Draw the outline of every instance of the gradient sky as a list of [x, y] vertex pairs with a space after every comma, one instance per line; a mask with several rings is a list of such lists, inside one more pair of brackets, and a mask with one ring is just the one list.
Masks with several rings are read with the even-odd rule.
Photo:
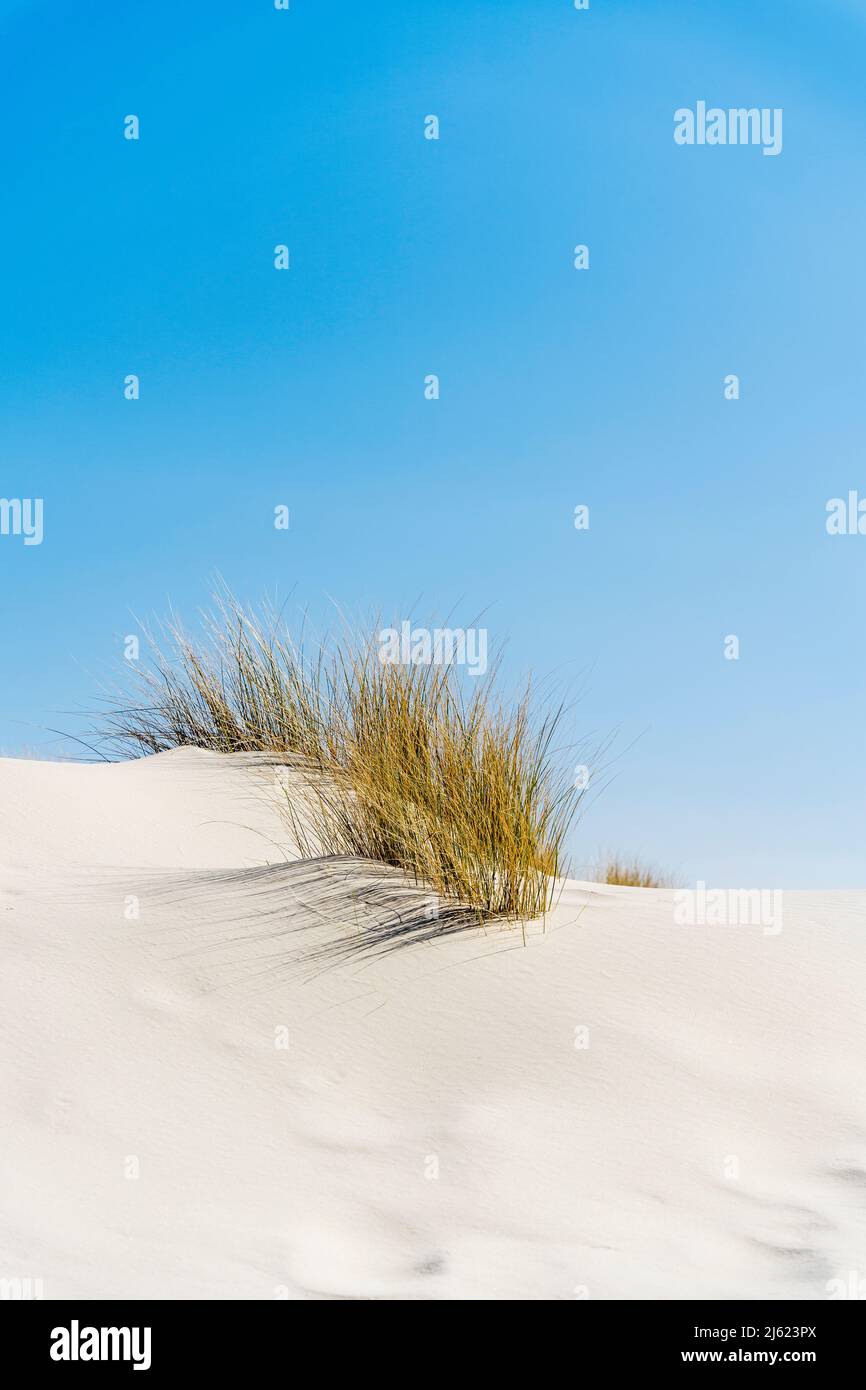
[[[680, 876], [736, 886], [863, 887], [866, 536], [827, 536], [826, 501], [866, 487], [863, 447], [866, 3], [730, 0], [724, 5], [596, 0], [582, 13], [568, 0], [380, 0], [380, 4], [297, 0], [283, 13], [266, 0], [111, 5], [0, 2], [3, 196], [0, 406], [3, 422], [0, 497], [44, 497], [46, 538], [38, 547], [0, 536], [3, 629], [0, 746], [54, 757], [73, 749], [47, 730], [80, 731], [136, 614], [196, 613], [218, 571], [244, 599], [271, 594], [325, 616], [332, 598], [349, 611], [471, 622], [482, 611], [493, 643], [507, 642], [506, 669], [574, 684], [573, 734], [618, 737], [574, 841], [578, 868], [604, 847], [637, 852]], [[677, 147], [672, 113], [697, 103], [783, 108], [783, 153], [771, 159], [754, 147]], [[590, 245], [590, 271], [573, 269], [574, 244]], [[290, 245], [291, 270], [273, 269], [275, 244]], [[123, 399], [126, 374], [140, 374], [141, 400]], [[724, 400], [725, 374], [741, 376], [741, 399]], [[576, 504], [590, 505], [590, 531], [574, 531]], [[290, 531], [273, 529], [276, 504], [291, 507]], [[441, 376], [441, 399], [424, 400], [426, 374]], [[140, 141], [122, 138], [128, 113], [141, 117]], [[424, 140], [425, 115], [441, 120], [440, 141]], [[724, 637], [739, 636], [740, 660], [724, 660]]]

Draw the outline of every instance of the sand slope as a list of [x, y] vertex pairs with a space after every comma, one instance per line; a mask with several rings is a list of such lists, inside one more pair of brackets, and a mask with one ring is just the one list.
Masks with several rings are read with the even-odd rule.
[[754, 928], [673, 926], [670, 893], [569, 885], [545, 932], [475, 931], [435, 939], [410, 911], [408, 945], [369, 953], [396, 878], [373, 890], [352, 864], [295, 865], [270, 768], [185, 749], [131, 764], [89, 767], [0, 760], [0, 1278], [41, 1278], [46, 1297], [826, 1298], [828, 1281], [866, 1275], [866, 892], [786, 894], [784, 931], [771, 937]]

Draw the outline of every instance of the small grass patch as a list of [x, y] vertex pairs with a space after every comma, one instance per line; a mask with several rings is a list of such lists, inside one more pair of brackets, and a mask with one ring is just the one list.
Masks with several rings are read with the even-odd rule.
[[672, 880], [667, 876], [644, 864], [637, 858], [628, 858], [617, 855], [603, 857], [590, 876], [592, 881], [612, 885], [646, 888], [663, 888], [672, 886]]

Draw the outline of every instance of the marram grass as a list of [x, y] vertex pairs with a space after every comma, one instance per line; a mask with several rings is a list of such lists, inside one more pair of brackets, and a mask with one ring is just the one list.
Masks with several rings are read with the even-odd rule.
[[646, 888], [659, 888], [672, 886], [669, 877], [650, 866], [646, 865], [636, 858], [628, 858], [617, 855], [611, 855], [603, 858], [592, 874], [593, 881], [613, 885]]
[[374, 631], [367, 637], [349, 631], [309, 653], [294, 642], [274, 613], [255, 614], [224, 593], [204, 621], [203, 636], [192, 639], [174, 622], [163, 628], [163, 644], [148, 638], [151, 658], [138, 669], [136, 699], [123, 699], [107, 718], [105, 731], [120, 751], [148, 754], [191, 744], [220, 752], [260, 752], [281, 757], [307, 774], [303, 808], [287, 798], [286, 812], [302, 855], [353, 855], [400, 868], [449, 904], [471, 909], [481, 921], [495, 917], [528, 920], [544, 914], [551, 905], [556, 879], [566, 874], [565, 841], [583, 793], [557, 765], [555, 741], [564, 718], [562, 705], [537, 716], [529, 689], [514, 705], [505, 704], [497, 692], [496, 673], [471, 680], [452, 665], [382, 664]]

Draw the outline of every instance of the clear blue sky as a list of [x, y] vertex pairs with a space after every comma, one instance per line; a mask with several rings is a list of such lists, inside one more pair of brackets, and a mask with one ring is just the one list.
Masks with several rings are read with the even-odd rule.
[[[43, 545], [0, 536], [3, 636], [0, 745], [63, 752], [48, 726], [73, 730], [119, 655], [132, 613], [195, 612], [218, 570], [243, 598], [276, 593], [324, 614], [329, 595], [353, 612], [448, 614], [467, 623], [483, 609], [492, 640], [508, 640], [508, 671], [572, 678], [584, 692], [574, 714], [575, 733], [619, 731], [613, 781], [589, 809], [574, 844], [579, 865], [604, 846], [637, 851], [683, 875], [736, 886], [864, 886], [866, 536], [828, 537], [825, 502], [866, 486], [864, 455], [866, 151], [866, 5], [849, 0], [730, 0], [724, 5], [596, 0], [582, 13], [568, 0], [294, 1], [286, 14], [267, 1], [0, 3], [3, 204], [0, 405], [3, 422], [0, 497], [44, 497]], [[784, 151], [774, 159], [751, 147], [677, 147], [672, 113], [697, 103], [783, 108]], [[590, 245], [590, 271], [572, 268], [574, 244]], [[273, 246], [290, 245], [291, 270], [273, 269]], [[126, 374], [140, 374], [141, 400], [123, 399]], [[292, 509], [288, 533], [272, 528], [278, 502]], [[590, 531], [574, 531], [573, 508], [590, 505]], [[141, 140], [123, 139], [125, 115], [140, 116]], [[424, 400], [426, 374], [441, 376], [441, 399]], [[423, 139], [425, 115], [439, 115], [441, 140]], [[726, 374], [740, 375], [741, 399], [724, 400]], [[740, 637], [740, 660], [723, 659], [729, 633]]]

